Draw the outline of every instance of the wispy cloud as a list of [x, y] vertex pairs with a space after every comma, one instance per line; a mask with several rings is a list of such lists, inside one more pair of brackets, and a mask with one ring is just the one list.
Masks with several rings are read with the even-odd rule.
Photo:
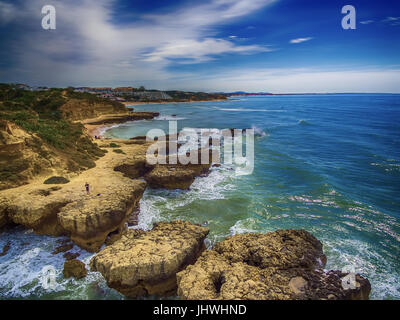
[[171, 42], [149, 53], [144, 55], [145, 57], [144, 61], [152, 62], [165, 60], [166, 59], [177, 59], [181, 58], [186, 60], [180, 61], [184, 63], [202, 62], [214, 59], [215, 56], [228, 53], [249, 54], [260, 52], [268, 52], [273, 50], [269, 48], [257, 45], [246, 45], [238, 46], [231, 42], [221, 39], [207, 38], [202, 40], [187, 39]]
[[[13, 41], [13, 46], [8, 48], [11, 56], [18, 60], [18, 70], [0, 70], [0, 78], [13, 77], [18, 80], [33, 81], [28, 77], [33, 74], [35, 79], [47, 79], [41, 82], [58, 84], [71, 80], [71, 85], [88, 82], [105, 83], [117, 81], [121, 83], [139, 79], [143, 81], [155, 79], [162, 80], [170, 76], [166, 68], [172, 63], [197, 63], [219, 58], [226, 54], [251, 54], [272, 51], [267, 45], [237, 43], [234, 38], [222, 39], [216, 35], [216, 27], [249, 15], [274, 2], [276, 0], [208, 0], [195, 5], [179, 7], [162, 14], [142, 15], [135, 22], [113, 23], [113, 18], [116, 14], [117, 0], [98, 0], [72, 1], [53, 0], [52, 4], [57, 8], [57, 29], [54, 33], [40, 29], [40, 9], [45, 1], [41, 0], [31, 0], [16, 3], [14, 12], [19, 12], [19, 19], [7, 20], [7, 23], [16, 23], [23, 27], [26, 32]], [[8, 4], [0, 5], [1, 14], [10, 10]]]
[[298, 38], [290, 40], [291, 45], [292, 44], [296, 44], [308, 41], [314, 39], [311, 37], [305, 37], [303, 38]]
[[363, 21], [360, 21], [361, 24], [366, 24], [364, 25], [370, 24], [374, 22], [374, 20], [367, 20]]
[[395, 17], [389, 16], [382, 20], [382, 22], [387, 23], [388, 23], [393, 26], [395, 26], [400, 25], [400, 17]]

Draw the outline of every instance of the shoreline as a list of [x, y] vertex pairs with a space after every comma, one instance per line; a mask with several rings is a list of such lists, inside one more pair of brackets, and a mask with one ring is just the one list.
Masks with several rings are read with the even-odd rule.
[[[118, 122], [107, 124], [109, 125], [103, 124], [93, 124], [96, 122], [115, 116], [123, 116], [123, 114], [107, 114], [94, 118], [85, 119], [77, 121], [83, 124], [88, 133], [93, 139], [97, 136], [101, 136], [103, 133], [117, 124], [121, 125], [130, 121], [131, 120], [127, 120], [122, 122]], [[204, 100], [171, 102], [172, 101], [154, 102], [120, 102], [123, 104], [127, 107], [127, 106], [140, 105], [167, 104], [184, 103], [219, 101], [223, 101], [238, 100], [236, 99], [215, 99], [213, 100]], [[135, 110], [131, 113], [137, 113]]]
[[151, 102], [120, 102], [126, 106], [137, 105], [145, 105], [150, 104], [148, 105], [157, 104], [166, 104], [185, 103], [206, 102], [217, 101], [229, 101], [233, 99], [215, 99], [211, 100], [197, 100], [179, 101], [169, 101]]

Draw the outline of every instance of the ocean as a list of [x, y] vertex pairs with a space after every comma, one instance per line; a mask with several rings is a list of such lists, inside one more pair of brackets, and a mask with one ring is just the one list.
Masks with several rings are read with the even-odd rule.
[[[189, 191], [172, 191], [147, 189], [141, 203], [138, 228], [150, 229], [154, 222], [175, 219], [188, 220], [195, 223], [206, 223], [211, 230], [206, 243], [208, 247], [230, 235], [248, 232], [268, 232], [285, 228], [306, 229], [321, 241], [328, 261], [325, 269], [352, 270], [370, 279], [372, 289], [370, 299], [400, 299], [400, 95], [380, 94], [332, 94], [254, 97], [240, 97], [223, 101], [142, 105], [134, 106], [135, 111], [153, 111], [161, 113], [155, 120], [131, 122], [110, 128], [103, 134], [109, 137], [128, 138], [145, 135], [149, 129], [159, 128], [168, 133], [168, 120], [177, 120], [179, 128], [255, 128], [255, 165], [253, 175], [236, 176], [231, 164], [213, 168], [209, 176], [196, 178]], [[3, 234], [0, 238], [0, 248], [9, 241], [14, 241], [9, 253], [0, 259], [0, 298], [61, 299], [123, 299], [120, 294], [106, 286], [104, 279], [97, 273], [90, 273], [84, 280], [62, 279], [63, 259], [50, 255], [56, 245], [56, 238], [36, 235], [21, 228]], [[40, 283], [40, 272], [44, 265], [53, 265], [57, 272], [57, 289], [51, 292], [44, 291]], [[82, 261], [88, 263], [92, 255], [80, 249]]]

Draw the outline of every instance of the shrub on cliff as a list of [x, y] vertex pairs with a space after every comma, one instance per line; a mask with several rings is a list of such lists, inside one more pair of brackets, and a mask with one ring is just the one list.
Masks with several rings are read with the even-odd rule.
[[120, 154], [125, 154], [123, 150], [119, 149], [114, 149], [113, 152]]
[[69, 183], [69, 180], [63, 177], [56, 176], [52, 176], [54, 177], [49, 178], [44, 181], [44, 184], [64, 184]]

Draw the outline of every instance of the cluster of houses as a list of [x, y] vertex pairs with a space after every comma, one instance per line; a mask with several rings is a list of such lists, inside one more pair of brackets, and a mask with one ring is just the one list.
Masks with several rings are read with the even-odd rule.
[[[137, 88], [129, 87], [119, 87], [115, 88], [107, 87], [76, 87], [78, 88], [73, 88], [74, 92], [88, 93], [98, 95], [96, 96], [103, 98], [107, 98], [116, 101], [126, 101], [126, 99], [130, 99], [134, 98], [137, 100], [169, 100], [173, 98], [166, 93], [161, 91], [146, 91], [144, 87]], [[28, 85], [24, 84], [15, 84], [15, 88], [17, 89], [33, 91], [46, 91], [51, 88], [45, 87], [32, 87]]]
[[15, 84], [15, 88], [17, 89], [31, 91], [47, 91], [50, 89], [47, 87], [36, 87], [34, 86], [32, 87], [28, 85], [24, 84]]
[[148, 100], [166, 100], [173, 99], [167, 93], [160, 91], [146, 91], [144, 87], [139, 88], [127, 87], [121, 87], [113, 88], [109, 87], [99, 88], [82, 87], [73, 89], [76, 92], [85, 92], [93, 94], [103, 98], [106, 98], [117, 101], [125, 101], [126, 98], [130, 98], [134, 97], [139, 100], [141, 99]]

